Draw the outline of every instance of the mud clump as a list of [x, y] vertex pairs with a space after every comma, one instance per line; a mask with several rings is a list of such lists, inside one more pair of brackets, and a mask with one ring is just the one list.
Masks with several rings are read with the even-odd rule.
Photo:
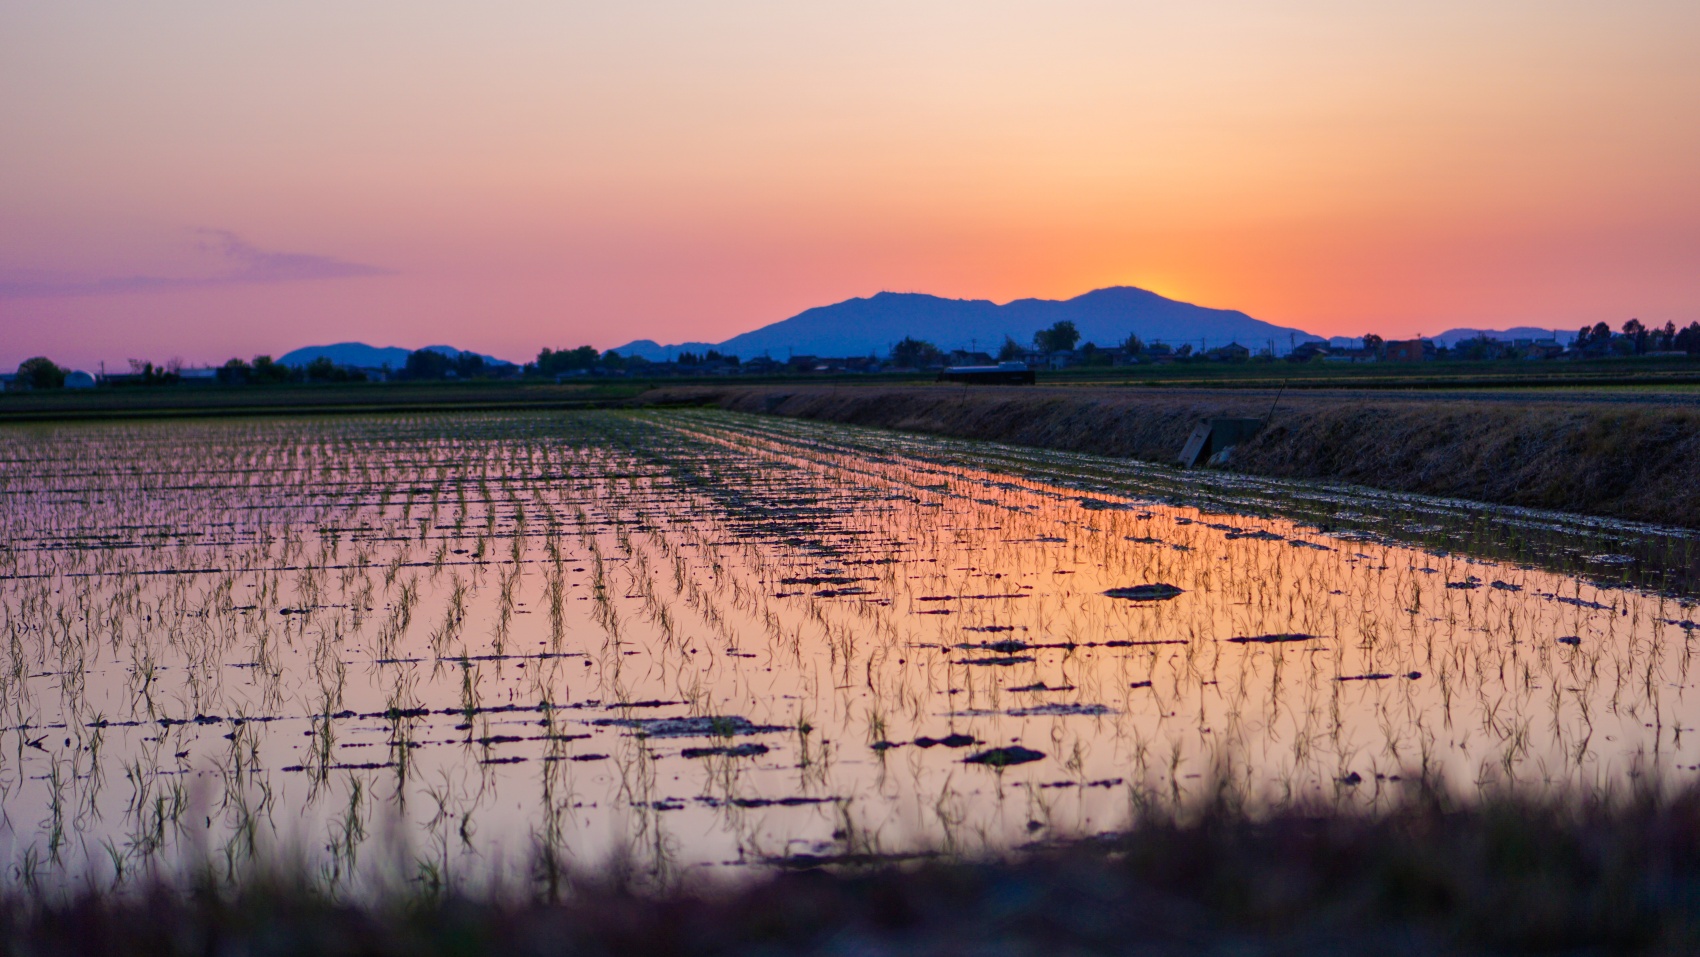
[[1300, 633], [1283, 633], [1257, 636], [1243, 636], [1226, 639], [1229, 643], [1248, 644], [1271, 644], [1308, 641], [1315, 640], [1317, 636]]
[[1046, 757], [1043, 753], [1017, 745], [1012, 745], [1007, 747], [995, 748], [973, 754], [964, 759], [964, 763], [977, 764], [1000, 768], [1022, 764], [1040, 760]]
[[636, 718], [611, 718], [592, 720], [591, 725], [629, 728], [640, 736], [658, 738], [687, 737], [730, 737], [792, 730], [783, 726], [758, 725], [741, 716], [700, 716], [689, 717], [644, 719]]
[[687, 758], [702, 758], [714, 756], [721, 756], [741, 758], [758, 756], [769, 752], [769, 746], [757, 743], [746, 743], [741, 745], [690, 748], [686, 748], [681, 751], [681, 756]]
[[950, 748], [963, 748], [979, 743], [978, 739], [966, 734], [954, 733], [942, 738], [936, 739], [928, 737], [919, 737], [914, 740], [913, 745], [924, 749], [939, 746]]
[[1184, 589], [1165, 583], [1151, 583], [1107, 590], [1103, 594], [1110, 597], [1136, 601], [1157, 601], [1171, 599], [1184, 593]]

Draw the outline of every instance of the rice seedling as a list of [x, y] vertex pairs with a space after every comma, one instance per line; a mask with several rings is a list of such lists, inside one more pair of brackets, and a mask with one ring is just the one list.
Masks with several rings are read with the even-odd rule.
[[1126, 461], [704, 411], [422, 414], [364, 418], [58, 426], [0, 431], [0, 741], [10, 871], [21, 885], [70, 887], [91, 874], [120, 885], [211, 848], [217, 881], [239, 884], [268, 849], [299, 843], [331, 886], [372, 886], [387, 857], [361, 851], [378, 839], [420, 849], [406, 869], [432, 895], [490, 879], [497, 860], [533, 860], [528, 879], [552, 897], [571, 884], [570, 864], [623, 854], [638, 874], [807, 854], [891, 855], [993, 849], [1093, 833], [1160, 806], [1178, 813], [1227, 789], [1236, 806], [1382, 808], [1405, 780], [1556, 790], [1656, 781], [1671, 790], [1700, 775], [1693, 658], [1692, 532], [1242, 476], [1183, 474]]

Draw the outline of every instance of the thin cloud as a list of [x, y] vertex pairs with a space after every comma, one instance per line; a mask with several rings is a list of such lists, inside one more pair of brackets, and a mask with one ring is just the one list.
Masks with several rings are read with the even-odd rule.
[[391, 275], [393, 270], [315, 254], [267, 251], [254, 246], [228, 230], [198, 229], [197, 249], [217, 255], [224, 261], [224, 269], [211, 275], [180, 277], [140, 275], [107, 277], [75, 281], [9, 281], [0, 279], [0, 299], [51, 298], [140, 293], [218, 287], [234, 285], [276, 283]]

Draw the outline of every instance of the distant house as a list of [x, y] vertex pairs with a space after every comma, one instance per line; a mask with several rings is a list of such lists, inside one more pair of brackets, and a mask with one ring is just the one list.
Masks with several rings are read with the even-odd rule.
[[1452, 352], [1456, 358], [1469, 361], [1493, 361], [1506, 358], [1512, 350], [1512, 344], [1482, 335], [1477, 337], [1461, 340], [1454, 344]]
[[1365, 363], [1378, 361], [1378, 356], [1376, 350], [1358, 347], [1354, 348], [1336, 348], [1330, 350], [1329, 354], [1323, 358], [1325, 362], [1334, 363]]
[[1387, 362], [1418, 362], [1429, 361], [1433, 348], [1420, 338], [1409, 340], [1391, 340], [1384, 343], [1384, 357]]
[[1300, 344], [1285, 356], [1289, 362], [1302, 363], [1313, 361], [1319, 357], [1326, 357], [1329, 353], [1329, 348], [1326, 343], [1312, 340]]
[[[1144, 362], [1165, 363], [1171, 362], [1178, 354], [1174, 348], [1164, 342], [1158, 341], [1157, 342], [1145, 343], [1139, 355], [1140, 360]], [[1190, 350], [1190, 346], [1185, 347]]]
[[986, 352], [957, 349], [951, 351], [946, 358], [948, 367], [982, 366], [996, 365], [997, 360]]
[[97, 383], [94, 375], [86, 371], [80, 370], [71, 370], [66, 373], [63, 387], [67, 389], [94, 389]]
[[938, 374], [937, 381], [992, 385], [997, 384], [1034, 384], [1036, 373], [1021, 361], [1005, 361], [994, 365], [989, 364], [947, 367]]
[[1206, 358], [1215, 361], [1243, 362], [1249, 360], [1251, 353], [1248, 348], [1235, 342], [1213, 349], [1205, 353]]

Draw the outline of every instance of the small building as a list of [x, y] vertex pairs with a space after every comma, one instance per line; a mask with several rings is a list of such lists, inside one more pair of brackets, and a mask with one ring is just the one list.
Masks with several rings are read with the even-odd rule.
[[996, 364], [997, 360], [991, 355], [985, 352], [956, 349], [948, 354], [947, 358], [949, 366], [991, 366]]
[[1425, 341], [1419, 338], [1410, 340], [1392, 340], [1384, 342], [1384, 357], [1387, 362], [1421, 362], [1426, 361], [1430, 358], [1429, 349], [1426, 345]]
[[951, 366], [940, 372], [937, 378], [938, 382], [958, 382], [966, 384], [1033, 384], [1036, 380], [1035, 372], [1020, 361], [1008, 361], [995, 365]]
[[1248, 348], [1235, 342], [1231, 342], [1227, 345], [1209, 350], [1206, 354], [1206, 358], [1215, 361], [1242, 362], [1250, 360], [1251, 352]]
[[94, 389], [97, 383], [94, 375], [86, 371], [80, 370], [71, 370], [66, 373], [63, 385], [65, 389]]
[[1319, 357], [1326, 357], [1330, 350], [1326, 343], [1315, 340], [1311, 340], [1300, 344], [1287, 354], [1286, 358], [1288, 362], [1301, 363], [1311, 362]]

